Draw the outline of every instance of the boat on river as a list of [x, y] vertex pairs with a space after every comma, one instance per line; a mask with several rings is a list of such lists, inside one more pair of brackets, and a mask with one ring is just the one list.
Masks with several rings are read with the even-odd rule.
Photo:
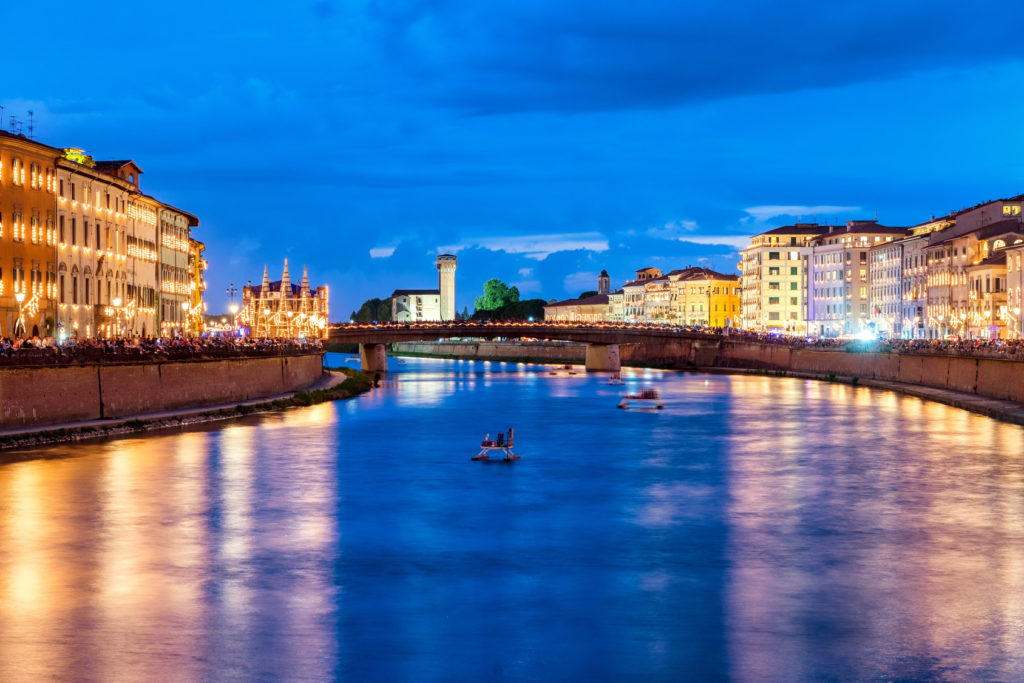
[[665, 407], [656, 389], [643, 389], [636, 393], [624, 395], [617, 407], [625, 409], [629, 408], [631, 404], [638, 408], [655, 409], [662, 409]]
[[499, 433], [493, 441], [487, 433], [481, 443], [481, 451], [471, 460], [488, 460], [492, 451], [496, 451], [504, 453], [503, 461], [513, 461], [521, 458], [513, 452], [514, 440], [514, 430], [510, 427], [507, 433]]

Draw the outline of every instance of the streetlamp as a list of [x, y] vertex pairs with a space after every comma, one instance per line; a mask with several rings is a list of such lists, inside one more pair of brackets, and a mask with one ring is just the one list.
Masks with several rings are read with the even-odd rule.
[[190, 327], [189, 322], [189, 309], [190, 307], [188, 301], [181, 302], [181, 307], [183, 314], [182, 337], [186, 336], [184, 331]]
[[17, 325], [23, 332], [25, 328], [25, 324], [23, 314], [23, 303], [25, 299], [25, 292], [16, 292], [15, 295], [16, 302], [18, 303], [19, 309], [19, 313], [17, 323]]
[[232, 302], [229, 307], [231, 313], [232, 319], [232, 323], [231, 321], [233, 331], [236, 325], [236, 314], [238, 310], [238, 305]]

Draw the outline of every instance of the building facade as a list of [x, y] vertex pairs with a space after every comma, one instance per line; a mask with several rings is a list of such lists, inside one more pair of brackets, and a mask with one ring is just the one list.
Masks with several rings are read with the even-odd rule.
[[159, 245], [159, 291], [157, 303], [157, 311], [161, 336], [186, 336], [190, 335], [189, 324], [191, 281], [189, 268], [190, 258], [190, 228], [198, 224], [196, 217], [167, 205], [161, 205], [158, 211]]
[[813, 240], [829, 230], [829, 226], [812, 223], [799, 223], [771, 230], [753, 237], [750, 246], [741, 251], [740, 269], [741, 273], [742, 328], [764, 332], [773, 331], [790, 334], [803, 335], [808, 334], [807, 313], [807, 299], [808, 295], [807, 268]]
[[677, 324], [692, 326], [707, 326], [719, 328], [738, 326], [740, 322], [741, 292], [739, 276], [721, 273], [703, 267], [689, 267], [685, 269], [671, 271], [667, 277], [670, 283], [671, 299], [671, 321]]
[[[829, 226], [829, 230], [813, 239], [809, 260], [807, 311], [807, 334], [830, 337], [872, 332], [869, 304], [869, 263], [868, 254], [871, 247], [890, 242], [906, 235], [906, 228], [882, 226], [873, 221], [850, 221], [844, 226]], [[899, 276], [894, 276], [892, 286], [895, 297], [899, 284]]]
[[457, 256], [450, 254], [442, 254], [437, 257], [436, 263], [439, 274], [439, 319], [443, 321], [455, 320], [455, 274], [457, 266]]
[[189, 277], [189, 308], [187, 312], [188, 328], [192, 334], [197, 335], [203, 331], [203, 319], [207, 309], [204, 299], [204, 293], [207, 287], [204, 274], [209, 265], [203, 255], [206, 244], [190, 236], [188, 261]]
[[395, 290], [391, 295], [392, 315], [392, 322], [414, 322], [437, 321], [441, 320], [441, 296], [439, 290]]
[[55, 224], [57, 188], [55, 166], [57, 150], [20, 136], [0, 131], [0, 336], [18, 338], [53, 335], [55, 331], [56, 303], [56, 266], [57, 256]]

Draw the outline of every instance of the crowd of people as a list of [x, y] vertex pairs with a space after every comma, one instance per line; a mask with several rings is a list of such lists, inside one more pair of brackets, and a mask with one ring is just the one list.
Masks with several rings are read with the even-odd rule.
[[285, 355], [323, 351], [322, 340], [271, 339], [239, 338], [212, 336], [187, 338], [124, 338], [115, 340], [95, 338], [75, 338], [61, 342], [52, 337], [42, 338], [37, 337], [16, 341], [9, 338], [0, 339], [0, 365], [60, 365], [76, 363], [137, 362]]
[[847, 339], [797, 336], [775, 333], [765, 333], [746, 330], [731, 329], [728, 333], [730, 337], [792, 347], [834, 349], [852, 352], [899, 353], [912, 354], [949, 355], [1024, 360], [1024, 340], [987, 339]]

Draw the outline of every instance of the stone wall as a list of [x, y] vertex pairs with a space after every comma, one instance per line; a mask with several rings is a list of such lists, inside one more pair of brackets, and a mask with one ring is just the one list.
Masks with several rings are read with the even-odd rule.
[[466, 341], [464, 342], [403, 342], [392, 345], [391, 353], [395, 355], [410, 355], [440, 357], [454, 357], [475, 360], [483, 360], [521, 362], [585, 363], [586, 345], [578, 343], [554, 342], [512, 342]]
[[[953, 356], [879, 353], [859, 353], [827, 349], [799, 348], [741, 340], [709, 341], [683, 338], [648, 344], [624, 344], [619, 348], [623, 366], [650, 366], [678, 369], [725, 368], [771, 370], [809, 374], [824, 377], [831, 375], [907, 383], [913, 385], [945, 389], [987, 397], [1024, 402], [1024, 362], [1017, 361]], [[521, 360], [529, 362], [582, 363], [585, 358], [585, 345], [548, 342], [508, 343], [492, 342], [421, 342], [395, 345], [418, 355], [431, 355], [479, 360]]]
[[322, 355], [307, 355], [219, 360], [153, 363], [107, 364], [60, 367], [32, 367], [0, 369], [0, 429], [53, 424], [103, 418], [119, 418], [148, 413], [246, 401], [300, 390], [313, 384], [322, 374]]

